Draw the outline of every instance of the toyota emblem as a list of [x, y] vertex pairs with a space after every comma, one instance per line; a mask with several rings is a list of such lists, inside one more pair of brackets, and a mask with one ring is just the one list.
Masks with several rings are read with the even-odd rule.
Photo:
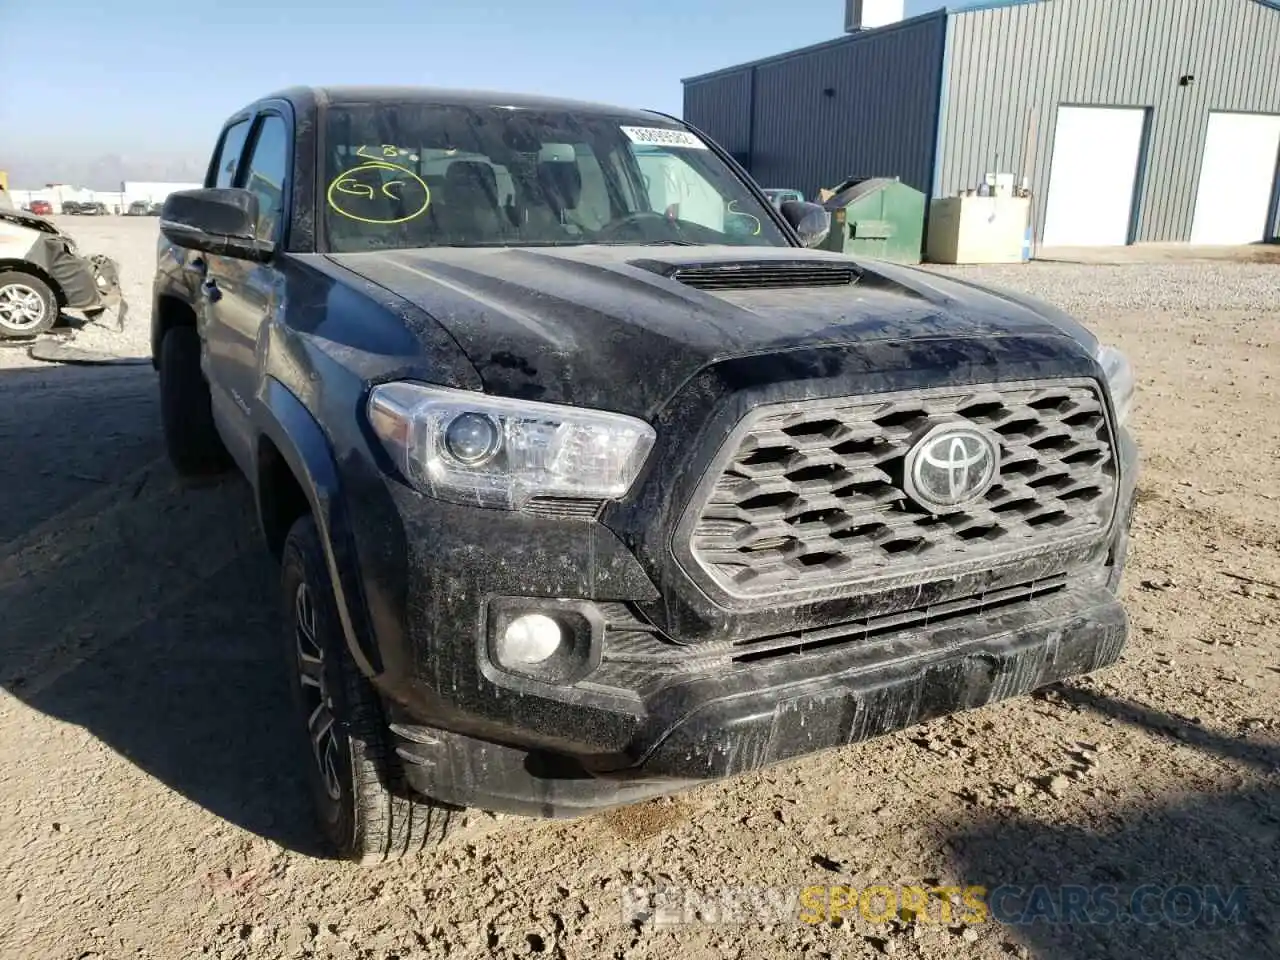
[[934, 514], [954, 512], [965, 508], [984, 496], [998, 477], [1000, 462], [999, 442], [988, 433], [974, 427], [944, 424], [931, 429], [910, 449], [905, 460], [905, 491], [917, 504]]

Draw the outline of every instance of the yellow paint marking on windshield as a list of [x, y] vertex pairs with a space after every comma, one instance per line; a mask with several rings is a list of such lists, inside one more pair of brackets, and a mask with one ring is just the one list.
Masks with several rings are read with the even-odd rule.
[[355, 196], [361, 196], [367, 199], [373, 199], [374, 195], [374, 191], [372, 187], [366, 184], [356, 183], [346, 178], [338, 180], [335, 184], [336, 189], [340, 192]]
[[760, 220], [751, 214], [735, 210], [734, 207], [739, 201], [735, 199], [730, 201], [727, 205], [727, 211], [735, 215], [748, 217], [755, 222], [755, 228], [751, 235], [756, 236], [760, 235], [762, 228], [762, 224]]
[[400, 154], [400, 150], [396, 145], [390, 144], [380, 144], [381, 157], [373, 156], [365, 152], [368, 149], [366, 145], [362, 145], [356, 149], [355, 155], [369, 160], [381, 161], [385, 158], [394, 158]]
[[[430, 189], [424, 180], [408, 168], [380, 159], [368, 158], [361, 149], [356, 153], [370, 161], [342, 172], [335, 176], [327, 189], [326, 198], [329, 205], [336, 213], [353, 220], [371, 224], [391, 225], [410, 221], [424, 214], [430, 206]], [[382, 172], [387, 170], [403, 175], [398, 179], [379, 184], [383, 196], [395, 200], [400, 199], [406, 183], [411, 190], [415, 183], [423, 191], [423, 201], [417, 209], [405, 216], [393, 218], [368, 217], [347, 208], [345, 197], [357, 198], [361, 201], [370, 201], [376, 198], [374, 186], [361, 179], [381, 180]], [[402, 189], [394, 193], [389, 189], [395, 185]]]

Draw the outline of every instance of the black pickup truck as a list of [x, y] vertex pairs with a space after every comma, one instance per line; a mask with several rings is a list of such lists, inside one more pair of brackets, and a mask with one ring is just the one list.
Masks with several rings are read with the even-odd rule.
[[571, 817], [883, 734], [1112, 664], [1127, 641], [1127, 617], [1116, 595], [1126, 552], [1138, 458], [1126, 424], [1135, 386], [1127, 359], [1050, 305], [923, 271], [815, 251], [829, 226], [823, 208], [792, 200], [775, 207], [723, 149], [683, 122], [658, 113], [499, 94], [416, 89], [292, 89], [254, 103], [227, 120], [202, 189], [172, 194], [163, 209], [151, 333], [168, 453], [183, 474], [239, 468], [252, 482], [265, 541], [281, 562], [285, 638], [298, 730], [324, 830], [340, 853], [365, 862], [396, 856], [443, 836], [461, 808]]

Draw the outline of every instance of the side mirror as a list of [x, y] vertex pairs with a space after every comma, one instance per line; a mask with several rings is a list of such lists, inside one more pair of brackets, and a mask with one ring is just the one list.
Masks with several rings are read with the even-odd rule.
[[274, 253], [274, 242], [257, 238], [258, 202], [256, 195], [244, 189], [208, 188], [174, 192], [169, 195], [163, 205], [159, 227], [165, 238], [182, 247], [240, 259], [264, 262]]
[[811, 248], [820, 246], [828, 236], [831, 224], [829, 212], [821, 205], [810, 202], [790, 200], [780, 204], [779, 210], [784, 219], [794, 228], [805, 246]]

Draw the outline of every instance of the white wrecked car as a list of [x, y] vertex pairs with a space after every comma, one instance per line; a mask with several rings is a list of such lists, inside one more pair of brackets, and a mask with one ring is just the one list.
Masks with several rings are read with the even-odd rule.
[[100, 320], [108, 311], [116, 312], [119, 325], [123, 324], [126, 308], [120, 289], [118, 267], [114, 261], [102, 255], [84, 257], [77, 251], [75, 241], [42, 216], [0, 206], [0, 338], [29, 337], [49, 331], [56, 322], [62, 308], [78, 310], [90, 321]]

